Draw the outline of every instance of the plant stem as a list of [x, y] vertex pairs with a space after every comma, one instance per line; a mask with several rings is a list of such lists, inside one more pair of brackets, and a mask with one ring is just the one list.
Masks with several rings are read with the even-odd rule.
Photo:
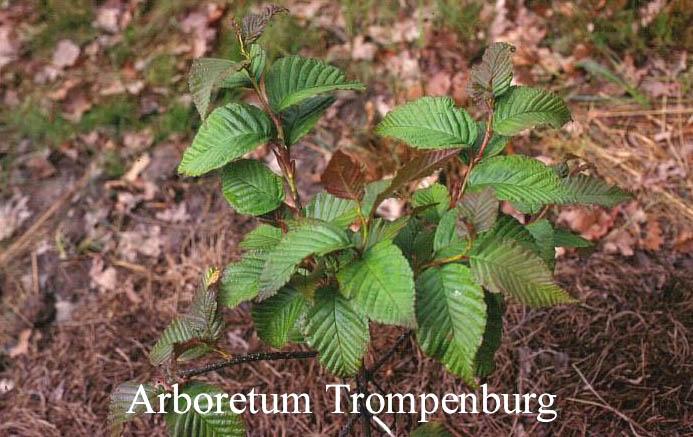
[[466, 189], [468, 182], [469, 177], [475, 165], [481, 160], [486, 149], [489, 143], [492, 136], [493, 110], [490, 110], [488, 116], [486, 126], [485, 135], [481, 146], [476, 156], [470, 158], [470, 163], [465, 173], [463, 181], [462, 186], [457, 194], [452, 206], [456, 205], [463, 195]]
[[235, 365], [258, 361], [268, 361], [294, 359], [303, 359], [314, 358], [319, 353], [316, 351], [294, 351], [291, 352], [257, 353], [237, 357], [224, 361], [211, 363], [201, 367], [181, 371], [177, 374], [181, 378], [188, 378], [218, 370]]
[[[367, 409], [363, 398], [360, 397], [359, 400], [360, 409], [360, 413], [362, 418], [362, 428], [364, 436], [369, 437], [371, 436], [370, 421], [370, 414]], [[358, 374], [356, 377], [356, 381], [359, 393], [364, 394], [367, 398], [368, 382], [368, 378], [366, 369], [362, 361], [362, 368], [360, 378]]]
[[388, 360], [393, 356], [397, 348], [402, 344], [410, 337], [414, 330], [408, 330], [399, 336], [399, 337], [395, 343], [371, 368], [366, 370], [365, 375], [369, 381], [373, 376], [382, 366]]

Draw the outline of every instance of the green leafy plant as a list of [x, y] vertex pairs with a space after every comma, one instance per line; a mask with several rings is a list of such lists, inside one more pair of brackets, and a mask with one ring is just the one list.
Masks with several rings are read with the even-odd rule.
[[[323, 191], [304, 204], [299, 195], [291, 146], [307, 134], [333, 101], [335, 90], [363, 90], [361, 83], [348, 81], [340, 70], [319, 60], [290, 56], [267, 66], [265, 53], [257, 41], [269, 19], [284, 8], [270, 6], [263, 14], [246, 17], [236, 31], [244, 60], [198, 59], [190, 72], [190, 89], [203, 123], [177, 169], [182, 174], [195, 177], [221, 168], [222, 194], [234, 210], [263, 220], [239, 245], [247, 251], [239, 261], [229, 264], [223, 272], [213, 268], [206, 273], [187, 313], [173, 320], [149, 353], [152, 366], [165, 365], [162, 379], [145, 385], [148, 396], [169, 391], [172, 383], [182, 382], [184, 393], [220, 394], [220, 389], [190, 378], [234, 364], [270, 359], [316, 358], [334, 377], [360, 377], [359, 387], [365, 390], [380, 366], [412, 333], [423, 352], [438, 361], [472, 388], [494, 370], [494, 356], [501, 342], [503, 314], [507, 298], [535, 307], [569, 303], [577, 301], [553, 281], [555, 247], [584, 247], [590, 243], [554, 225], [546, 218], [556, 205], [597, 204], [611, 206], [628, 197], [628, 193], [583, 173], [586, 167], [565, 162], [551, 167], [531, 157], [504, 154], [505, 146], [514, 135], [538, 125], [560, 126], [572, 119], [568, 109], [556, 93], [512, 84], [512, 45], [493, 43], [471, 73], [470, 94], [478, 101], [486, 117], [478, 122], [447, 97], [424, 97], [392, 110], [375, 129], [377, 134], [403, 142], [419, 152], [390, 179], [369, 182], [360, 163], [340, 149], [334, 153], [322, 176]], [[302, 351], [259, 353], [234, 358], [216, 344], [224, 332], [223, 309], [236, 307], [249, 301], [256, 333], [268, 346], [279, 349], [290, 343], [305, 345]], [[225, 410], [219, 414], [165, 413], [171, 435], [245, 436], [243, 418]], [[370, 369], [363, 366], [369, 346], [371, 322], [402, 327], [401, 340]], [[127, 405], [137, 394], [132, 380], [116, 388], [112, 396], [111, 435], [118, 435], [124, 423], [143, 411], [127, 412]], [[245, 87], [253, 90], [262, 107], [239, 102], [228, 103], [208, 112], [214, 90], [226, 87]], [[393, 196], [407, 200], [407, 213], [392, 222], [378, 216], [378, 206]], [[281, 174], [276, 174], [262, 162], [243, 158], [258, 147], [266, 147], [275, 154]], [[179, 371], [179, 363], [218, 353], [227, 360]], [[428, 425], [411, 435], [449, 435], [440, 425]], [[440, 169], [439, 182], [419, 189], [416, 183]], [[504, 201], [522, 213], [519, 220], [500, 211]]]

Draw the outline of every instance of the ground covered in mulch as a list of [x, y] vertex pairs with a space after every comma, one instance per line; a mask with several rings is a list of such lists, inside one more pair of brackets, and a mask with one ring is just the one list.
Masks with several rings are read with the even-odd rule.
[[[438, 415], [460, 436], [641, 435], [693, 436], [693, 176], [692, 62], [684, 2], [652, 2], [652, 7], [633, 8], [616, 2], [525, 5], [521, 2], [472, 2], [460, 11], [458, 2], [383, 2], [367, 9], [347, 1], [287, 1], [292, 15], [279, 19], [264, 40], [271, 58], [293, 52], [327, 59], [369, 85], [366, 94], [341, 93], [313, 135], [294, 148], [303, 200], [318, 192], [320, 175], [333, 151], [341, 147], [365, 163], [371, 180], [388, 176], [407, 156], [400, 146], [373, 136], [371, 129], [393, 106], [423, 95], [451, 95], [459, 105], [470, 105], [465, 92], [471, 63], [477, 62], [487, 41], [507, 41], [515, 44], [516, 82], [553, 89], [567, 99], [575, 120], [560, 131], [543, 130], [517, 136], [508, 147], [553, 162], [576, 154], [593, 172], [632, 191], [636, 198], [614, 208], [567, 208], [552, 212], [554, 219], [597, 244], [593, 253], [559, 252], [557, 279], [581, 303], [539, 311], [511, 303], [504, 318], [504, 339], [488, 387], [495, 393], [549, 393], [558, 395], [559, 419], [540, 424], [533, 415]], [[175, 170], [199, 120], [187, 94], [185, 75], [193, 57], [233, 55], [233, 39], [225, 24], [231, 14], [251, 7], [227, 3], [110, 1], [94, 4], [80, 0], [67, 9], [55, 1], [12, 3], [0, 8], [0, 380], [0, 436], [88, 436], [105, 434], [109, 394], [116, 385], [129, 379], [151, 380], [158, 372], [148, 364], [147, 353], [174, 315], [186, 309], [201, 275], [210, 265], [223, 266], [241, 256], [237, 243], [257, 222], [234, 214], [219, 193], [219, 178], [180, 179]], [[334, 402], [323, 386], [335, 382], [313, 359], [237, 366], [207, 376], [230, 392], [310, 392], [314, 415], [246, 416], [251, 435], [337, 435], [350, 418], [328, 412]], [[469, 390], [434, 361], [426, 359], [409, 338], [378, 372], [372, 392], [461, 393]], [[254, 334], [247, 306], [225, 313], [228, 330], [223, 347], [238, 354], [269, 350]], [[398, 329], [372, 326], [371, 364], [402, 334]], [[128, 435], [165, 435], [162, 417], [139, 419], [125, 428]], [[417, 416], [382, 416], [402, 436]], [[600, 64], [620, 80], [580, 66], [589, 59]], [[392, 201], [390, 217], [401, 212]], [[261, 150], [255, 158], [270, 158]]]

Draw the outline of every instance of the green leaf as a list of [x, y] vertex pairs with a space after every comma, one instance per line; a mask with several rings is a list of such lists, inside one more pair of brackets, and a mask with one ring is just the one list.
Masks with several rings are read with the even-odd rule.
[[315, 59], [292, 56], [280, 59], [272, 65], [265, 79], [266, 90], [270, 105], [277, 112], [281, 112], [310, 98], [319, 94], [336, 90], [364, 90], [364, 86], [358, 82], [346, 82], [344, 74], [337, 68]]
[[[246, 437], [246, 430], [242, 417], [231, 411], [228, 395], [217, 404], [217, 395], [225, 394], [222, 390], [216, 387], [195, 381], [186, 383], [182, 392], [192, 399], [198, 399], [198, 410], [211, 412], [202, 415], [196, 409], [191, 407], [186, 413], [179, 414], [174, 411], [171, 405], [168, 406], [165, 418], [170, 435], [176, 437]], [[223, 412], [217, 413], [218, 407]], [[205, 394], [209, 396], [200, 396]]]
[[[489, 187], [487, 187], [476, 193], [465, 193], [457, 206], [462, 221], [472, 225], [476, 233], [484, 232], [492, 228], [496, 222], [500, 204], [494, 195], [493, 190]], [[457, 228], [461, 236], [466, 236], [467, 232], [466, 226], [461, 225]]]
[[475, 358], [483, 337], [486, 324], [486, 305], [484, 301], [484, 293], [480, 286], [473, 281], [471, 271], [467, 267], [460, 264], [447, 264], [442, 267], [433, 267], [424, 271], [416, 281], [416, 313], [418, 325], [416, 332], [417, 341], [426, 354], [441, 361], [449, 371], [461, 377], [469, 386], [477, 386], [474, 380]]
[[436, 252], [454, 244], [459, 244], [462, 240], [456, 230], [456, 226], [459, 214], [457, 208], [444, 213], [439, 222], [435, 232], [434, 243], [433, 247]]
[[412, 218], [396, 237], [394, 242], [401, 250], [404, 255], [409, 261], [410, 265], [414, 267], [431, 259], [433, 253], [434, 233], [423, 225], [419, 219]]
[[315, 304], [308, 313], [305, 331], [306, 339], [311, 346], [319, 351], [319, 363], [336, 376], [345, 377], [354, 376], [360, 368], [362, 359], [368, 347], [369, 337], [369, 329], [367, 317], [361, 312], [355, 309], [351, 302], [345, 298], [334, 289], [320, 289], [316, 294]]
[[449, 193], [446, 187], [435, 182], [434, 184], [426, 188], [418, 190], [413, 193], [411, 204], [413, 208], [417, 208], [433, 204], [435, 206], [425, 209], [419, 214], [432, 222], [437, 223], [445, 212], [449, 209], [450, 201], [451, 201]]
[[[215, 341], [219, 338], [225, 325], [222, 316], [217, 310], [217, 300], [216, 283], [208, 284], [208, 276], [194, 296], [189, 310], [185, 317], [188, 324], [193, 328], [196, 337], [207, 340]], [[217, 279], [219, 274], [217, 269], [210, 269], [207, 275], [214, 275]]]
[[515, 50], [514, 46], [503, 42], [497, 42], [491, 44], [486, 50], [483, 56], [481, 63], [472, 67], [470, 74], [469, 91], [470, 95], [479, 100], [488, 100], [501, 96], [509, 89], [513, 77], [513, 73], [511, 55]]
[[553, 225], [546, 219], [541, 219], [525, 226], [525, 229], [529, 231], [534, 239], [539, 250], [539, 255], [546, 263], [549, 268], [553, 271], [555, 266], [555, 241]]
[[[387, 187], [387, 188], [378, 193], [375, 202], [376, 206], [380, 204], [383, 200], [387, 198], [410, 182], [430, 175], [436, 170], [444, 165], [447, 160], [458, 153], [460, 149], [446, 149], [435, 151], [422, 153], [409, 161], [401, 168], [398, 171]], [[382, 183], [387, 183], [387, 181], [379, 181]]]
[[374, 215], [376, 211], [371, 211], [377, 208], [384, 199], [389, 196], [380, 197], [387, 193], [388, 187], [392, 182], [389, 180], [381, 180], [366, 184], [365, 189], [365, 193], [361, 203], [362, 203], [362, 208], [363, 214], [367, 216], [370, 214]]
[[[479, 153], [485, 137], [486, 126], [486, 122], [482, 121], [476, 121], [478, 134], [474, 143], [470, 149], [466, 149], [461, 152], [460, 156], [465, 164], [470, 164], [470, 157], [474, 157]], [[482, 159], [498, 155], [504, 151], [511, 137], [493, 133], [484, 151]]]
[[381, 323], [410, 327], [415, 326], [414, 305], [414, 287], [413, 274], [407, 260], [402, 254], [399, 248], [388, 241], [384, 241], [367, 250], [361, 259], [349, 265], [340, 271], [337, 276], [340, 284], [340, 292], [347, 298], [353, 297], [355, 301], [371, 319]]
[[191, 144], [186, 151], [178, 168], [178, 172], [191, 176], [197, 176], [223, 166], [230, 161], [237, 159], [261, 145], [271, 140], [274, 136], [274, 126], [268, 115], [258, 108], [246, 104], [232, 103], [214, 110], [200, 128]]
[[248, 46], [257, 40], [261, 37], [270, 20], [274, 15], [285, 12], [288, 12], [288, 9], [282, 6], [270, 4], [259, 14], [249, 14], [242, 19], [241, 28], [241, 36], [244, 45]]
[[540, 124], [547, 124], [555, 128], [560, 127], [572, 119], [568, 108], [559, 96], [549, 91], [519, 86], [514, 86], [495, 102], [493, 130], [501, 135], [512, 136]]
[[567, 201], [570, 197], [566, 189], [559, 178], [552, 169], [536, 159], [518, 155], [496, 156], [483, 161], [472, 170], [468, 183], [471, 190], [477, 190], [487, 187], [493, 188], [495, 197], [500, 200], [539, 204], [546, 204], [561, 203]]
[[302, 295], [291, 287], [284, 287], [275, 295], [261, 302], [253, 304], [252, 311], [252, 317], [256, 332], [263, 341], [274, 348], [280, 348], [288, 342], [290, 333], [295, 324], [298, 317], [304, 309], [305, 301]]
[[312, 255], [322, 255], [339, 250], [348, 248], [352, 245], [346, 233], [334, 225], [316, 220], [303, 220], [297, 227], [286, 234], [282, 240], [270, 253], [260, 278], [259, 297], [264, 299], [274, 295], [290, 278], [296, 270], [300, 262], [306, 257]]
[[455, 107], [453, 100], [448, 97], [423, 97], [417, 100], [398, 107], [388, 113], [380, 124], [376, 127], [375, 132], [379, 135], [398, 139], [417, 149], [446, 149], [472, 146], [477, 135], [477, 127], [466, 110]]
[[250, 250], [257, 249], [268, 249], [274, 247], [281, 239], [283, 234], [280, 228], [267, 224], [261, 224], [245, 236], [243, 241], [239, 243], [239, 247]]
[[[377, 218], [373, 220], [372, 224], [367, 236], [366, 244], [363, 250], [368, 250], [377, 244], [384, 241], [393, 241], [399, 233], [407, 224], [410, 218], [409, 216], [404, 216], [391, 222], [381, 218]], [[354, 235], [358, 238], [358, 242], [362, 241], [361, 237], [361, 233]]]
[[261, 162], [247, 159], [242, 159], [227, 164], [222, 171], [222, 193], [228, 202], [238, 213], [257, 216], [273, 211], [281, 205], [285, 196], [282, 179]]
[[[264, 49], [258, 44], [252, 44], [250, 48], [250, 65], [249, 70], [257, 82], [260, 82], [266, 63], [267, 55]], [[233, 74], [227, 78], [222, 78], [217, 87], [231, 89], [241, 87], [252, 88], [252, 82], [251, 82], [248, 70], [244, 69]]]
[[357, 205], [354, 201], [336, 197], [325, 192], [320, 192], [313, 197], [313, 199], [305, 206], [304, 211], [306, 217], [318, 219], [332, 224], [342, 229], [346, 228], [358, 218]]
[[477, 352], [475, 361], [476, 365], [475, 371], [475, 375], [480, 378], [484, 378], [492, 373], [495, 369], [495, 353], [501, 345], [503, 321], [502, 317], [505, 311], [504, 299], [501, 295], [487, 292], [484, 296], [487, 312], [486, 325], [482, 343]]
[[536, 307], [575, 302], [573, 298], [554, 283], [551, 272], [542, 259], [532, 251], [511, 238], [491, 235], [487, 238], [483, 238], [475, 248], [470, 255], [470, 262], [476, 281], [494, 293], [500, 292], [513, 297], [523, 303]]
[[229, 264], [224, 271], [219, 292], [219, 304], [231, 308], [235, 307], [244, 301], [252, 299], [258, 295], [260, 278], [268, 256], [268, 251], [262, 250], [247, 252], [239, 262]]
[[571, 196], [570, 201], [565, 203], [590, 204], [597, 204], [609, 207], [612, 207], [625, 200], [632, 198], [632, 195], [616, 186], [608, 184], [594, 177], [580, 174], [578, 175], [570, 176], [563, 180], [564, 185]]
[[577, 248], [588, 248], [593, 246], [593, 243], [567, 230], [559, 228], [554, 229], [554, 243], [556, 247]]
[[[154, 366], [158, 366], [168, 360], [173, 355], [175, 345], [184, 343], [197, 337], [194, 327], [189, 322], [185, 316], [175, 318], [164, 331], [157, 342], [151, 350], [149, 354], [150, 363]], [[206, 348], [199, 348], [195, 347], [184, 356], [182, 355], [178, 357], [179, 361], [187, 360], [196, 358], [207, 352]]]
[[364, 197], [365, 174], [361, 165], [340, 149], [333, 154], [328, 164], [321, 177], [321, 182], [327, 192], [337, 197], [359, 201]]
[[410, 437], [453, 437], [453, 435], [443, 424], [431, 422], [423, 425], [415, 429], [410, 435]]
[[333, 104], [336, 99], [334, 96], [318, 96], [305, 101], [298, 105], [293, 106], [282, 112], [281, 116], [285, 139], [288, 145], [293, 145], [309, 132], [328, 108]]
[[[110, 400], [108, 420], [110, 437], [119, 437], [123, 430], [123, 425], [138, 416], [146, 413], [146, 405], [141, 405], [139, 402], [144, 400], [138, 397], [137, 393], [142, 386], [149, 402], [153, 409], [158, 405], [154, 400], [160, 391], [155, 388], [152, 384], [141, 384], [135, 381], [127, 381], [117, 386], [110, 395]], [[128, 413], [136, 396], [139, 403], [132, 408], [133, 413]]]
[[211, 58], [198, 58], [193, 61], [191, 69], [189, 73], [189, 88], [192, 99], [199, 113], [202, 120], [204, 121], [211, 98], [212, 92], [217, 89], [224, 80], [235, 75], [244, 65], [239, 62], [235, 62], [223, 59]]

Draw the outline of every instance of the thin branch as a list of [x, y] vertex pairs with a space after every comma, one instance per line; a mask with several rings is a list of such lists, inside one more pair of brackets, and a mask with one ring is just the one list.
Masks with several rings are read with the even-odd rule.
[[412, 330], [408, 330], [399, 336], [399, 337], [395, 343], [371, 368], [366, 370], [365, 375], [368, 382], [373, 376], [380, 368], [386, 362], [393, 356], [397, 348], [402, 344], [410, 337], [413, 332]]
[[226, 367], [258, 361], [270, 361], [294, 359], [303, 359], [314, 358], [319, 353], [316, 351], [294, 351], [292, 352], [255, 353], [237, 357], [224, 361], [211, 363], [201, 367], [181, 371], [177, 374], [181, 378], [189, 378], [221, 369]]
[[[360, 397], [358, 401], [360, 406], [360, 414], [362, 418], [362, 430], [365, 437], [371, 437], [370, 414], [366, 407], [365, 403], [364, 398]], [[364, 394], [366, 398], [368, 395], [368, 381], [367, 372], [364, 365], [362, 366], [361, 375], [363, 377], [356, 376], [356, 381], [359, 393]]]
[[489, 110], [488, 118], [487, 120], [485, 134], [482, 144], [476, 156], [470, 158], [470, 162], [465, 173], [462, 186], [458, 192], [456, 197], [453, 201], [453, 207], [460, 200], [466, 189], [469, 177], [475, 165], [481, 160], [493, 134], [492, 128], [493, 122], [493, 111]]

